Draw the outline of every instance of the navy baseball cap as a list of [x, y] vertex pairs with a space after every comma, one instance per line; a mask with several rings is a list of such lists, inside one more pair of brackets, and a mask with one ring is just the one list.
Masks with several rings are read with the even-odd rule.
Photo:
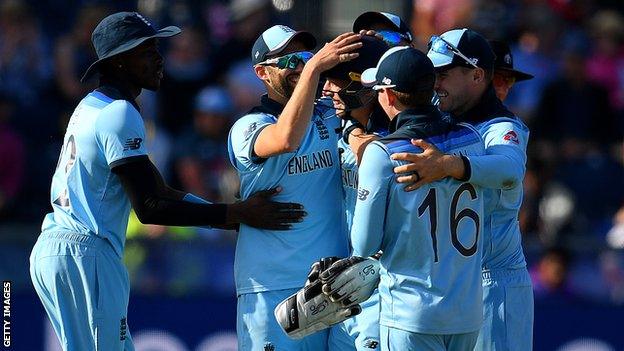
[[111, 57], [130, 50], [138, 46], [149, 39], [163, 37], [170, 37], [178, 34], [182, 31], [177, 26], [170, 26], [157, 30], [153, 26], [145, 17], [136, 12], [118, 12], [106, 17], [97, 25], [92, 34], [92, 42], [99, 60], [91, 64], [82, 77], [80, 82], [83, 82], [91, 76], [95, 72], [102, 61]]
[[296, 38], [302, 42], [306, 47], [307, 50], [313, 50], [316, 46], [316, 39], [310, 32], [304, 31], [296, 31], [285, 25], [275, 25], [264, 31], [255, 42], [252, 49], [252, 64], [256, 65], [279, 53], [285, 49], [291, 41]]
[[410, 42], [413, 41], [413, 36], [408, 26], [399, 16], [390, 13], [370, 11], [371, 12], [366, 12], [357, 17], [353, 25], [353, 32], [357, 33], [361, 30], [369, 30], [373, 24], [381, 23], [389, 25], [397, 32], [405, 36]]
[[366, 86], [373, 85], [373, 89], [390, 88], [399, 92], [406, 93], [429, 90], [432, 90], [435, 82], [435, 73], [433, 64], [427, 56], [422, 52], [408, 46], [399, 46], [388, 50], [380, 59], [376, 67], [365, 70], [362, 75], [362, 84]]
[[429, 50], [427, 54], [436, 69], [449, 68], [456, 66], [473, 67], [479, 67], [485, 69], [493, 69], [495, 59], [495, 55], [486, 39], [474, 30], [464, 28], [447, 31], [440, 36], [433, 36], [429, 43]]
[[514, 69], [513, 61], [513, 57], [510, 49], [508, 45], [504, 42], [495, 40], [491, 40], [489, 43], [496, 57], [494, 62], [494, 66], [495, 70], [500, 70], [508, 72], [512, 74], [515, 78], [516, 82], [521, 81], [528, 80], [534, 78], [534, 76], [530, 74]]
[[361, 81], [361, 74], [368, 68], [376, 66], [377, 63], [382, 56], [389, 48], [387, 44], [381, 40], [371, 36], [364, 36], [359, 40], [362, 42], [362, 46], [354, 52], [359, 53], [359, 56], [351, 61], [343, 62], [326, 71], [321, 75], [325, 78], [331, 78], [349, 81]]

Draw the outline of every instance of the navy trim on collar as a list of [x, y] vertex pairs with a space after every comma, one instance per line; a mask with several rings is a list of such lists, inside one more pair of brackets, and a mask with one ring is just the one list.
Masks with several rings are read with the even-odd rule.
[[[430, 122], [434, 117], [437, 118], [439, 113], [436, 107], [432, 105], [426, 105], [405, 110], [396, 115], [394, 119], [390, 122], [389, 131], [391, 134], [400, 128], [407, 122], [413, 122], [410, 124], [425, 123]], [[435, 115], [431, 113], [435, 112], [434, 111], [438, 112]]]
[[390, 127], [391, 134], [379, 140], [384, 143], [389, 143], [396, 140], [405, 139], [423, 139], [446, 133], [455, 125], [453, 121], [444, 117], [440, 111], [436, 107], [431, 105], [402, 111], [394, 118]]
[[493, 85], [490, 85], [477, 104], [473, 108], [461, 115], [457, 116], [453, 116], [456, 120], [471, 123], [477, 123], [489, 120], [498, 117], [504, 117], [517, 118], [514, 113], [508, 110], [506, 106], [497, 98]]
[[136, 109], [139, 113], [141, 111], [139, 106], [135, 100], [129, 92], [126, 92], [121, 89], [109, 84], [104, 85], [100, 86], [95, 90], [115, 100], [125, 100], [131, 103]]
[[261, 98], [260, 105], [252, 108], [248, 113], [255, 113], [260, 112], [270, 114], [276, 117], [276, 118], [283, 112], [284, 106], [280, 103], [268, 97], [265, 93]]

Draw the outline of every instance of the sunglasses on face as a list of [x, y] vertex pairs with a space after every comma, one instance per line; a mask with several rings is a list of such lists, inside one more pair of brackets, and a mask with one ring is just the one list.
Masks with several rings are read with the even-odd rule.
[[458, 48], [443, 38], [439, 36], [432, 36], [428, 44], [428, 48], [432, 51], [446, 56], [452, 57], [453, 55], [457, 55], [474, 68], [479, 68], [475, 63], [462, 53], [460, 52]]
[[263, 65], [274, 65], [281, 69], [294, 69], [298, 66], [300, 62], [305, 65], [313, 56], [313, 53], [306, 51], [292, 53], [282, 56], [269, 59], [258, 64]]
[[376, 33], [380, 35], [385, 43], [392, 47], [397, 46], [401, 44], [401, 41], [405, 41], [410, 42], [411, 40], [406, 36], [398, 32], [387, 30], [380, 30], [376, 32]]

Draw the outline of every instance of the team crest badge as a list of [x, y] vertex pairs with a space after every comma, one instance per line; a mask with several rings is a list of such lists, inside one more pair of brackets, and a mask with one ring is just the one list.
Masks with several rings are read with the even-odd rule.
[[509, 141], [515, 143], [515, 144], [519, 144], [519, 141], [518, 136], [516, 132], [512, 130], [509, 130], [503, 137], [503, 138], [505, 141]]

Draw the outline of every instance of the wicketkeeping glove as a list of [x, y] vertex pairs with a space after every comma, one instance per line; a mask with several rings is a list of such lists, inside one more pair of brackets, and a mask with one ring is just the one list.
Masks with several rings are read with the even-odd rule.
[[337, 261], [338, 257], [328, 257], [314, 263], [311, 268], [306, 286], [277, 305], [274, 312], [277, 321], [288, 336], [294, 339], [300, 339], [304, 337], [343, 321], [348, 318], [356, 315], [360, 313], [361, 309], [359, 305], [344, 306], [340, 303], [332, 302], [329, 297], [322, 293], [322, 283], [319, 278], [319, 274], [333, 263]]
[[379, 273], [380, 265], [378, 259], [381, 255], [381, 252], [371, 257], [366, 258], [357, 256], [348, 257], [335, 262], [330, 268], [321, 273], [320, 278], [323, 284], [322, 290], [324, 294], [330, 297], [331, 301], [338, 302], [343, 306], [348, 306], [361, 303], [367, 300], [372, 294], [379, 282]]

